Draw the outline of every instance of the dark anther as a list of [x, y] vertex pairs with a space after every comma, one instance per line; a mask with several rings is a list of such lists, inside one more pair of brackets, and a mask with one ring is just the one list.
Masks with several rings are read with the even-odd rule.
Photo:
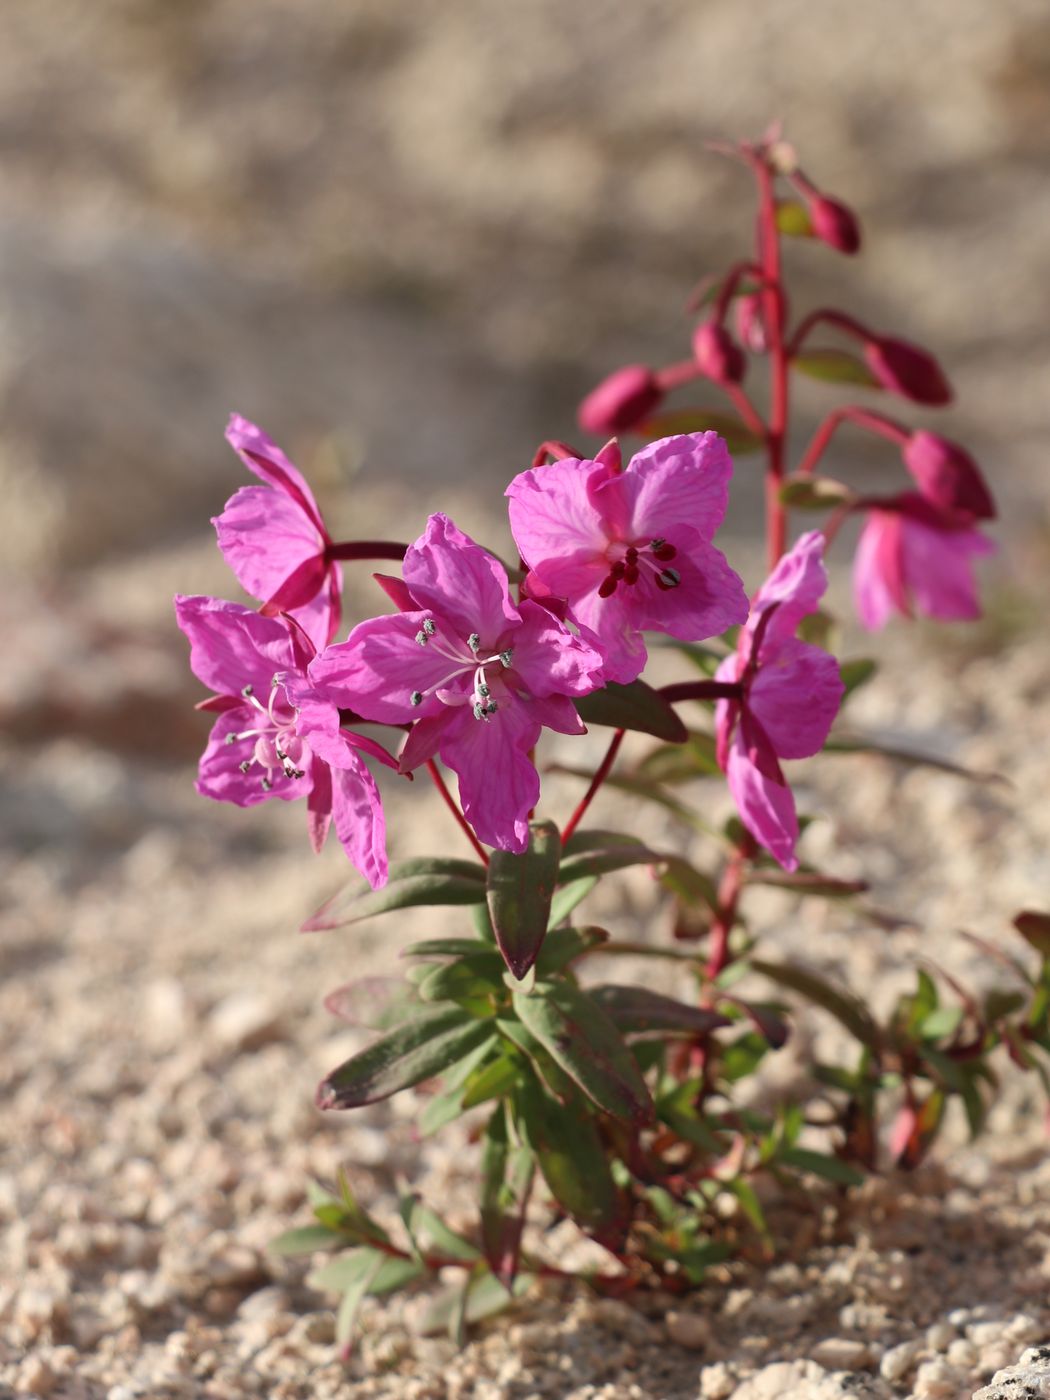
[[601, 598], [608, 598], [617, 590], [618, 578], [614, 572], [610, 572], [603, 581], [600, 586], [598, 591]]
[[666, 568], [657, 575], [656, 580], [657, 586], [664, 591], [670, 590], [678, 586], [681, 581], [681, 575], [676, 569], [670, 568]]
[[417, 691], [413, 691], [410, 697], [410, 701], [413, 706], [421, 705], [423, 697], [421, 692]]
[[254, 692], [254, 687], [250, 684], [246, 684], [242, 689], [241, 693], [244, 698], [250, 698]]
[[677, 551], [674, 546], [661, 539], [657, 539], [652, 542], [651, 549], [653, 556], [661, 562], [668, 562], [676, 557]]

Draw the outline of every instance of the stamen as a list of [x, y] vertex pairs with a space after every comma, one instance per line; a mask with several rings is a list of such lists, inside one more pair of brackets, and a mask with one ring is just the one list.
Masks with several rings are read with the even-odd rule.
[[231, 746], [239, 740], [243, 736], [237, 733], [228, 733], [225, 737], [225, 742], [227, 746]]
[[269, 778], [264, 776], [261, 781], [261, 786], [264, 792], [268, 792], [272, 790], [273, 785]]
[[416, 643], [422, 646], [426, 645], [428, 641], [428, 636], [422, 629], [415, 634], [414, 639]]
[[677, 551], [675, 547], [669, 544], [661, 538], [657, 538], [652, 541], [650, 547], [652, 553], [655, 558], [661, 562], [667, 562], [676, 557]]
[[410, 702], [413, 706], [417, 706], [421, 704], [423, 699], [423, 694], [419, 691], [412, 691], [410, 698]]
[[482, 684], [477, 687], [477, 693], [481, 696], [487, 698], [490, 694], [490, 689], [487, 684]]
[[422, 625], [423, 630], [428, 637], [433, 636], [436, 631], [436, 624], [432, 618], [426, 618]]
[[681, 581], [681, 576], [680, 572], [672, 568], [665, 568], [656, 577], [656, 583], [659, 588], [664, 591], [670, 590], [678, 586]]
[[238, 766], [242, 774], [246, 774], [252, 766], [252, 760], [243, 760]]
[[242, 689], [241, 693], [244, 698], [251, 698], [254, 692], [254, 687], [250, 684], [246, 684]]
[[499, 659], [502, 665], [505, 669], [509, 669], [512, 665], [513, 651], [512, 647], [499, 652]]
[[473, 653], [476, 655], [480, 647], [480, 635], [476, 632], [472, 632], [468, 638], [468, 645]]
[[619, 580], [613, 572], [610, 572], [602, 582], [598, 591], [601, 598], [607, 598], [614, 594]]
[[639, 570], [636, 563], [632, 561], [627, 564], [624, 573], [623, 580], [626, 585], [632, 585], [638, 582], [639, 574]]

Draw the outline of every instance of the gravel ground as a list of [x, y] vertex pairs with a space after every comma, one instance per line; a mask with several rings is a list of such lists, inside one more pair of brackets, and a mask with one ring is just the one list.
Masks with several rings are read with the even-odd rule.
[[[305, 1286], [306, 1263], [269, 1256], [266, 1242], [304, 1215], [303, 1184], [346, 1165], [363, 1200], [387, 1213], [396, 1183], [408, 1181], [468, 1225], [472, 1156], [455, 1130], [418, 1142], [413, 1095], [348, 1116], [317, 1114], [310, 1101], [315, 1080], [361, 1040], [322, 1011], [321, 996], [353, 975], [394, 970], [400, 945], [455, 926], [455, 911], [416, 911], [330, 936], [294, 932], [345, 873], [338, 848], [311, 859], [296, 808], [242, 813], [197, 799], [189, 780], [196, 730], [179, 639], [157, 625], [165, 581], [221, 587], [211, 553], [186, 551], [112, 569], [60, 612], [26, 595], [8, 620], [18, 666], [8, 687], [0, 815], [5, 831], [0, 1046], [4, 1154], [0, 1188], [0, 1392], [83, 1400], [189, 1396], [360, 1397], [623, 1397], [965, 1397], [1050, 1334], [1050, 1183], [1041, 1104], [1028, 1081], [1010, 1080], [977, 1149], [961, 1141], [914, 1176], [879, 1178], [849, 1197], [787, 1202], [777, 1213], [782, 1248], [773, 1263], [723, 1268], [689, 1301], [653, 1297], [632, 1306], [552, 1287], [477, 1332], [464, 1351], [414, 1334], [420, 1299], [366, 1304], [361, 1342], [347, 1367], [334, 1358], [332, 1301]], [[960, 927], [1003, 941], [1016, 908], [1047, 901], [1050, 717], [1040, 702], [1050, 680], [1050, 656], [1022, 626], [1003, 650], [1000, 626], [930, 644], [932, 634], [897, 631], [885, 669], [858, 701], [855, 723], [916, 734], [942, 752], [1008, 775], [1013, 787], [973, 787], [943, 774], [843, 756], [801, 769], [809, 810], [835, 816], [812, 827], [807, 855], [843, 875], [868, 872], [878, 905], [905, 911], [923, 927], [886, 933], [817, 900], [796, 907], [776, 892], [756, 892], [751, 916], [774, 942], [889, 999], [920, 955], [983, 983], [998, 976], [957, 935]], [[456, 834], [427, 795], [390, 792], [396, 854], [455, 846]], [[642, 876], [596, 896], [595, 918], [636, 933], [651, 920], [651, 895]], [[116, 626], [113, 600], [139, 599], [131, 618]], [[601, 798], [594, 824], [616, 821], [615, 797]], [[571, 1234], [557, 1227], [549, 1246], [569, 1259]], [[564, 778], [551, 784], [557, 811], [575, 788]], [[786, 1057], [772, 1076], [782, 1086], [794, 1072]]]

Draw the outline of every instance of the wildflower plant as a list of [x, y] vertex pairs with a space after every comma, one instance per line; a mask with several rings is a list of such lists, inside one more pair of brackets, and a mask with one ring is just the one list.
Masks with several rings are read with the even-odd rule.
[[[587, 1282], [617, 1295], [647, 1286], [688, 1290], [719, 1260], [776, 1248], [763, 1202], [818, 1179], [842, 1189], [884, 1165], [914, 1166], [928, 1152], [956, 1099], [976, 1134], [997, 1086], [997, 1051], [1050, 1083], [1050, 917], [1030, 910], [1015, 921], [1038, 966], [984, 945], [1013, 983], [980, 996], [925, 971], [885, 1021], [859, 996], [798, 961], [769, 957], [743, 911], [753, 887], [858, 904], [867, 886], [813, 868], [786, 765], [833, 751], [878, 750], [878, 743], [835, 728], [842, 708], [875, 669], [868, 659], [837, 660], [828, 648], [827, 553], [848, 516], [865, 520], [853, 567], [858, 613], [866, 627], [881, 627], [895, 613], [959, 619], [978, 615], [973, 559], [992, 548], [980, 527], [995, 511], [977, 464], [959, 444], [858, 403], [834, 407], [793, 469], [787, 461], [792, 394], [802, 378], [935, 407], [952, 398], [945, 374], [928, 351], [824, 307], [793, 325], [781, 258], [784, 238], [811, 238], [846, 256], [860, 251], [860, 224], [844, 203], [818, 191], [778, 132], [718, 149], [750, 170], [759, 196], [755, 251], [695, 292], [691, 356], [665, 367], [620, 367], [583, 400], [579, 427], [607, 441], [589, 451], [547, 441], [505, 487], [516, 559], [507, 563], [435, 512], [412, 542], [332, 541], [305, 478], [259, 429], [235, 415], [227, 437], [262, 484], [239, 489], [215, 522], [222, 552], [259, 611], [209, 598], [178, 598], [177, 615], [216, 720], [197, 779], [202, 794], [241, 805], [305, 797], [311, 843], [319, 850], [331, 823], [359, 875], [305, 923], [306, 930], [332, 930], [417, 905], [451, 906], [462, 914], [458, 933], [405, 947], [406, 977], [345, 985], [327, 999], [330, 1011], [375, 1033], [372, 1043], [326, 1075], [316, 1094], [321, 1110], [349, 1110], [424, 1087], [417, 1126], [428, 1135], [466, 1113], [479, 1156], [478, 1218], [458, 1231], [413, 1193], [403, 1196], [396, 1232], [364, 1211], [344, 1173], [336, 1190], [312, 1189], [314, 1221], [275, 1242], [284, 1253], [334, 1252], [313, 1280], [342, 1294], [337, 1334], [348, 1347], [361, 1300], [457, 1269], [461, 1282], [438, 1296], [429, 1322], [455, 1334], [525, 1291], [536, 1276], [564, 1276], [542, 1244], [545, 1228], [566, 1216], [608, 1254]], [[464, 852], [388, 863], [377, 772], [428, 773], [467, 841]], [[717, 544], [737, 457], [764, 462], [768, 576], [751, 596]], [[788, 1040], [800, 1002], [837, 1022], [839, 1058], [806, 1063], [809, 1087], [757, 1102], [743, 1087]], [[845, 427], [875, 434], [897, 451], [909, 484], [874, 498], [820, 472], [831, 437]], [[587, 900], [602, 879], [633, 867], [650, 871], [665, 908], [633, 939], [617, 939], [587, 918]], [[596, 768], [574, 767], [587, 785], [572, 814], [552, 810], [542, 781], [544, 729], [569, 736], [610, 729], [608, 748]], [[645, 838], [645, 811], [664, 808], [694, 831], [707, 823], [686, 799], [690, 783], [726, 782], [737, 813], [707, 836], [707, 863]], [[371, 558], [401, 565], [377, 576], [383, 608], [348, 625], [342, 618], [341, 565]], [[678, 973], [679, 995], [588, 973], [625, 955], [666, 960]], [[588, 808], [606, 783], [631, 796], [631, 831], [589, 828]], [[656, 686], [644, 677], [654, 647], [679, 665], [680, 679]], [[626, 733], [645, 735], [650, 748], [626, 767], [618, 762]], [[672, 402], [699, 387], [726, 400], [716, 408]], [[764, 359], [765, 406], [744, 386]], [[811, 522], [792, 542], [795, 511]]]

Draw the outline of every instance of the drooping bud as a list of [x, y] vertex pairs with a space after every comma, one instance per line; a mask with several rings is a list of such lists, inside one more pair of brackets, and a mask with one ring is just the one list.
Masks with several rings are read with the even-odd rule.
[[579, 424], [583, 430], [597, 434], [614, 434], [637, 427], [662, 401], [663, 393], [652, 370], [642, 365], [630, 365], [615, 371], [585, 397], [579, 406], [577, 416]]
[[840, 252], [850, 255], [857, 253], [861, 245], [861, 230], [857, 218], [847, 206], [838, 200], [822, 195], [818, 195], [810, 201], [809, 212], [814, 236]]
[[961, 446], [933, 432], [917, 429], [903, 446], [902, 454], [906, 466], [925, 498], [945, 510], [965, 512], [975, 519], [993, 519], [996, 513], [995, 504], [976, 462]]
[[723, 325], [716, 321], [710, 320], [700, 324], [694, 333], [693, 340], [694, 359], [704, 375], [720, 384], [738, 383], [743, 378], [746, 367], [746, 359], [743, 352]]
[[935, 358], [920, 347], [904, 340], [886, 337], [873, 337], [865, 343], [865, 358], [869, 367], [884, 387], [915, 402], [931, 405], [944, 405], [952, 400], [953, 391]]
[[746, 349], [754, 353], [762, 354], [768, 350], [769, 340], [764, 318], [762, 303], [762, 295], [758, 293], [748, 293], [737, 297], [735, 304], [735, 317], [737, 334]]

